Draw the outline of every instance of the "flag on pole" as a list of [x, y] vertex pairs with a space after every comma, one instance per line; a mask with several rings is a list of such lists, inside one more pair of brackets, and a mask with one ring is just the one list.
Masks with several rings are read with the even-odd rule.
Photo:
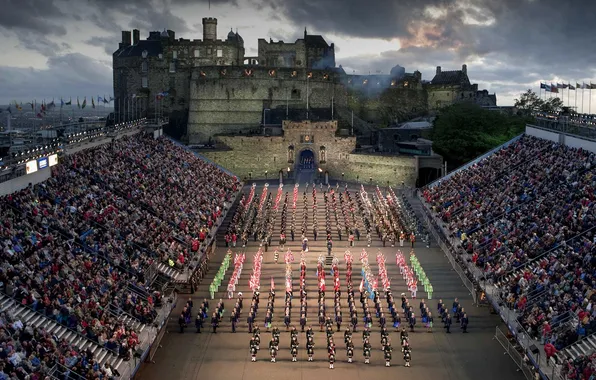
[[64, 104], [65, 106], [65, 101], [64, 103], [63, 98], [61, 98], [61, 103], [60, 108], [63, 108]]
[[547, 85], [544, 83], [540, 83], [540, 89], [545, 89], [546, 91]]
[[77, 97], [77, 105], [80, 110], [81, 107], [81, 103], [80, 105], [79, 97]]
[[114, 101], [114, 98], [110, 96], [109, 101], [110, 102]]
[[46, 109], [49, 110], [54, 109], [55, 107], [55, 103], [53, 99], [52, 102], [51, 101], [48, 105], [47, 103]]
[[576, 87], [572, 86], [574, 85], [568, 84], [568, 89], [571, 90], [576, 90]]
[[72, 99], [71, 97], [69, 101], [64, 104], [66, 105], [70, 105], [68, 106], [72, 105]]
[[85, 96], [82, 104], [81, 107], [83, 109], [85, 108], [87, 103], [86, 101], [86, 97]]
[[554, 86], [551, 82], [550, 88], [552, 89], [550, 91], [554, 93], [558, 93], [559, 91], [558, 92], [558, 88], [555, 84]]
[[104, 104], [108, 104], [109, 102], [107, 99], [107, 98], [104, 94], [103, 101]]
[[98, 101], [97, 99], [98, 104], [103, 103], [103, 99], [99, 96], [97, 96]]
[[95, 102], [93, 96], [92, 99], [92, 108], [95, 108]]

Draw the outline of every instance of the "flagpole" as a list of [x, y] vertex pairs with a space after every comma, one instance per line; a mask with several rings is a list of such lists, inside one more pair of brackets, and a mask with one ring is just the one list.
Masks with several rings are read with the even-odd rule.
[[571, 86], [569, 82], [568, 91], [568, 100], [567, 104], [568, 102], [567, 106], [570, 107], [570, 99], [569, 101], [570, 93], [570, 86]]
[[585, 85], [586, 84], [582, 83], [582, 99], [581, 112], [583, 115], [584, 111], [584, 91]]
[[591, 103], [592, 99], [591, 94], [591, 85], [590, 83], [589, 94], [589, 112], [588, 112], [591, 116]]

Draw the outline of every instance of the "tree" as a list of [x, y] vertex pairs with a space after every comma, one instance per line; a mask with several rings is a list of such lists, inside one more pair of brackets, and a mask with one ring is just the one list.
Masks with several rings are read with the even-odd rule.
[[554, 97], [552, 98], [548, 98], [544, 103], [541, 109], [541, 112], [546, 113], [558, 113], [562, 111], [563, 107], [563, 101], [558, 97]]
[[521, 94], [519, 98], [515, 100], [514, 106], [524, 115], [528, 115], [539, 112], [544, 113], [557, 113], [561, 111], [563, 106], [563, 101], [557, 97], [545, 99], [540, 98], [535, 92], [530, 89], [528, 89], [525, 93]]
[[515, 115], [507, 115], [500, 112], [487, 110], [471, 103], [459, 103], [443, 108], [435, 120], [430, 136], [433, 142], [433, 150], [444, 157], [451, 167], [456, 167], [469, 161], [520, 134], [524, 131], [528, 118]]

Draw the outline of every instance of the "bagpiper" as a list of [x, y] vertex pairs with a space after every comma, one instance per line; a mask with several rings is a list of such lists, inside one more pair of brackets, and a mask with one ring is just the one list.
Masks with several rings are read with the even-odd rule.
[[391, 356], [392, 348], [389, 342], [384, 347], [384, 351], [385, 365], [386, 367], [390, 367]]
[[330, 367], [328, 368], [332, 369], [334, 368], [335, 356], [335, 351], [333, 350], [334, 351], [330, 351], [329, 356], [329, 361]]
[[363, 330], [362, 337], [363, 343], [369, 339], [370, 337], [370, 332], [367, 327]]
[[253, 331], [253, 336], [255, 340], [256, 344], [257, 350], [260, 350], [260, 329], [257, 327], [255, 327]]
[[407, 350], [404, 350], [404, 357], [405, 367], [410, 367], [411, 357], [411, 350], [408, 345]]
[[314, 349], [314, 342], [312, 336], [307, 338], [309, 339], [308, 340], [306, 345], [308, 357], [308, 361], [313, 361]]
[[254, 362], [256, 361], [257, 347], [256, 340], [255, 342], [255, 337], [251, 337], [250, 343], [249, 345], [249, 349], [251, 356], [251, 361]]
[[273, 338], [269, 343], [269, 349], [271, 357], [271, 362], [276, 363], [277, 347], [275, 343]]
[[351, 340], [351, 338], [347, 343], [347, 351], [348, 363], [352, 363], [353, 361], [354, 350], [354, 346]]
[[292, 362], [296, 362], [297, 360], [298, 347], [297, 344], [292, 344], [291, 347], [290, 352], [292, 356]]
[[409, 341], [408, 333], [405, 328], [403, 328], [400, 334], [401, 345], [402, 347], [402, 352], [404, 352], [404, 348], [408, 345], [408, 339]]
[[364, 342], [363, 347], [364, 360], [365, 364], [369, 364], [370, 362], [371, 350], [371, 346], [367, 338]]
[[344, 343], [347, 345], [350, 340], [351, 342], [352, 337], [352, 333], [350, 331], [348, 327], [344, 333]]

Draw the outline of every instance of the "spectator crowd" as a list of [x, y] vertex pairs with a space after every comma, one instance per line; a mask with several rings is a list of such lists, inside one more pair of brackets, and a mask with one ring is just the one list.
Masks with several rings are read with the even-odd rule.
[[[462, 243], [458, 248], [471, 255], [471, 261], [482, 270], [485, 277], [494, 281], [509, 307], [518, 311], [518, 321], [534, 338], [553, 344], [558, 351], [575, 342], [579, 335], [586, 335], [596, 331], [595, 285], [596, 219], [594, 203], [596, 187], [596, 155], [590, 152], [525, 135], [518, 140], [434, 186], [424, 190], [423, 197], [429, 207], [442, 222], [448, 235]], [[565, 329], [559, 328], [564, 321], [578, 321], [577, 328]], [[586, 366], [574, 369], [575, 374], [581, 374]], [[579, 362], [590, 363], [590, 359]]]
[[[159, 262], [182, 269], [192, 263], [219, 217], [226, 209], [239, 185], [237, 178], [223, 172], [167, 139], [136, 135], [115, 140], [108, 144], [63, 157], [60, 165], [53, 167], [53, 178], [0, 199], [0, 212], [3, 217], [0, 226], [0, 290], [24, 305], [116, 353], [125, 360], [130, 359], [133, 350], [139, 347], [139, 331], [119, 319], [123, 312], [144, 324], [152, 323], [162, 302], [160, 292], [152, 290], [146, 274], [149, 267]], [[95, 370], [95, 363], [50, 337], [45, 332], [26, 327], [9, 331], [27, 339], [20, 339], [20, 346], [32, 340], [44, 341], [46, 348], [37, 362], [47, 363], [48, 356], [69, 368], [83, 366], [85, 370]], [[31, 353], [28, 347], [19, 347], [27, 361]], [[16, 365], [3, 363], [12, 370], [19, 370]], [[9, 321], [2, 325], [6, 334]], [[27, 371], [34, 367], [27, 363]]]

